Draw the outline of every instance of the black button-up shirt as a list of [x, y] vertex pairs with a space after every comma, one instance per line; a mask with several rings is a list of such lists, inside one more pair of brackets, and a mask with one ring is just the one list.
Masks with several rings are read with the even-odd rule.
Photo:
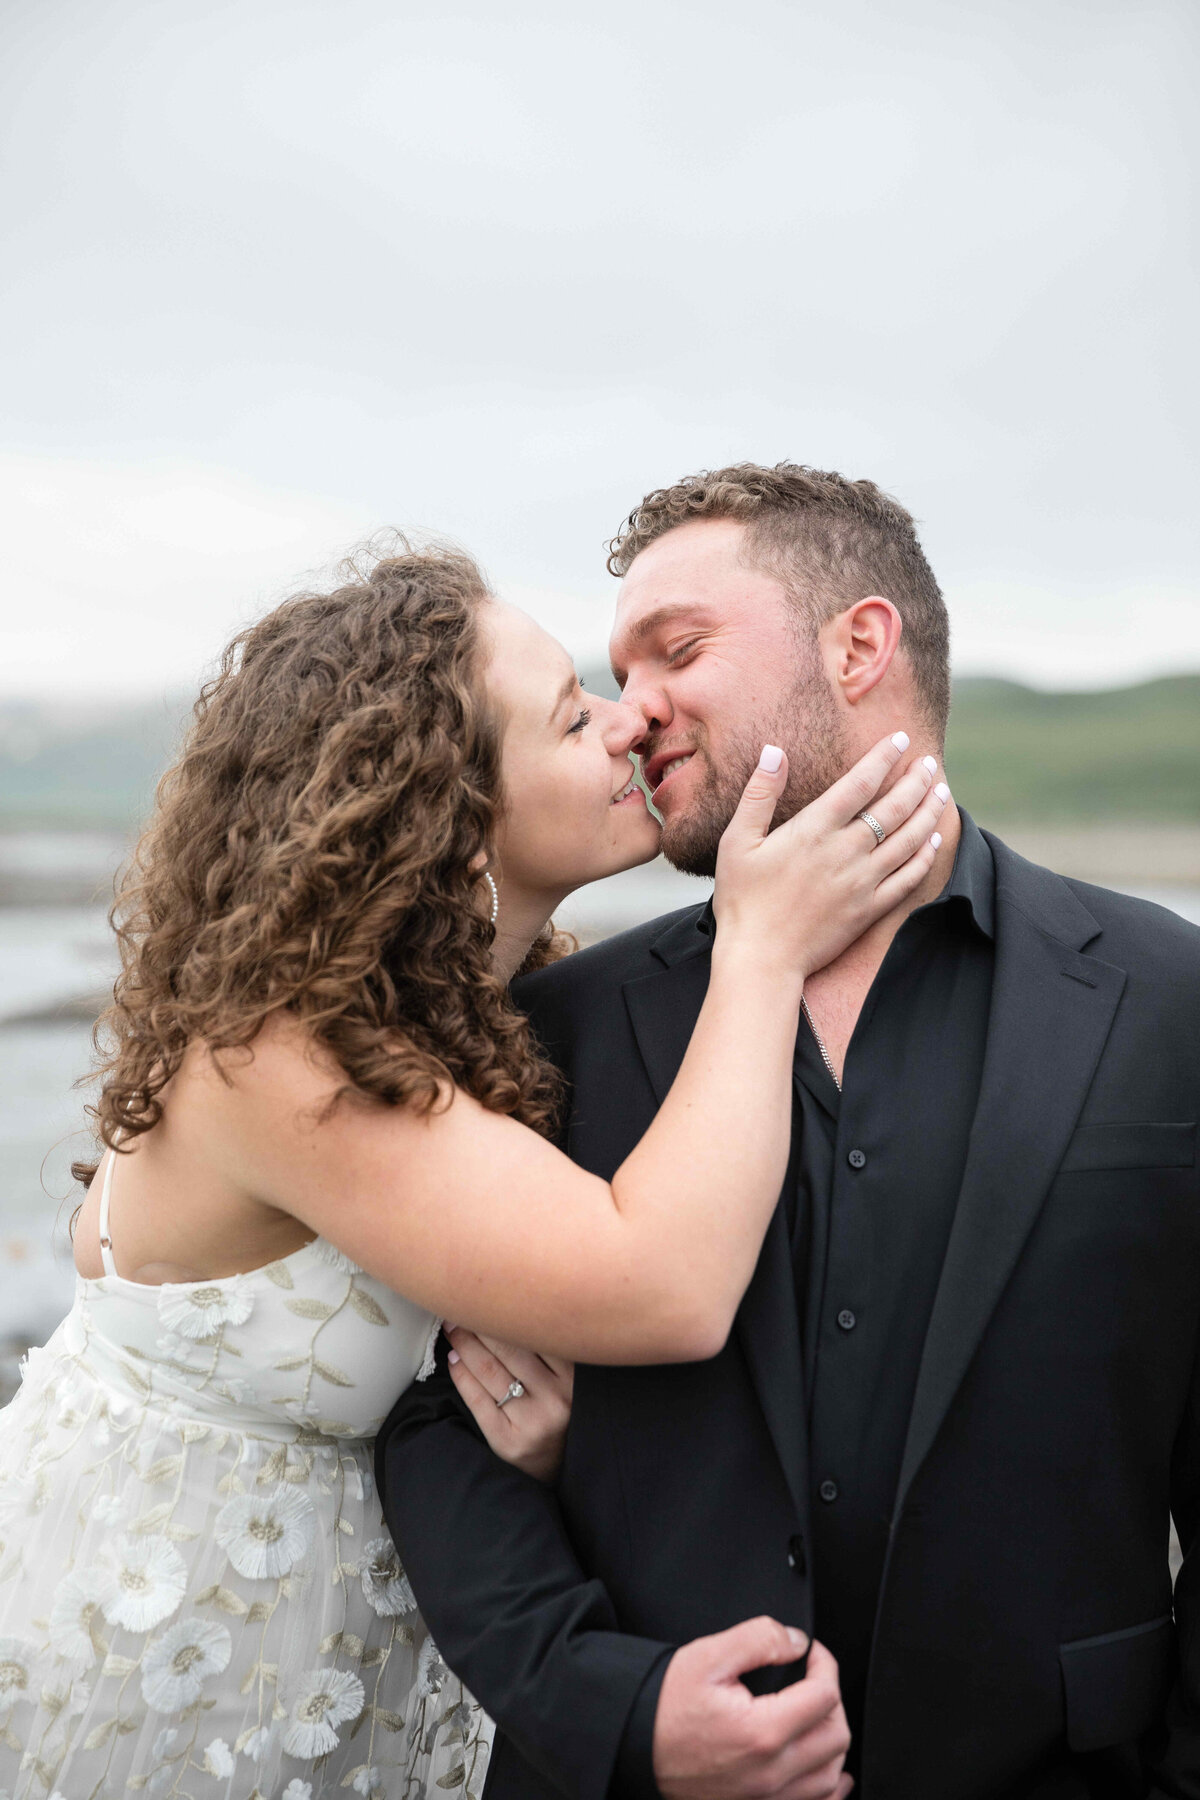
[[[846, 1767], [857, 1771], [868, 1660], [891, 1518], [919, 1363], [956, 1206], [980, 1085], [991, 998], [994, 933], [994, 864], [987, 841], [964, 812], [959, 847], [949, 881], [937, 899], [911, 914], [894, 939], [864, 1002], [847, 1054], [840, 1093], [804, 1020], [795, 1051], [792, 1146], [784, 1195], [791, 1231], [808, 1400], [808, 1432], [816, 1635], [839, 1660], [843, 1696], [854, 1741]], [[610, 1793], [633, 1796], [657, 1792], [649, 1773], [655, 1709], [669, 1652], [649, 1672], [627, 1722]], [[697, 919], [698, 929], [712, 935], [710, 907]]]
[[897, 933], [868, 993], [848, 1048], [840, 1094], [810, 1030], [802, 1023], [796, 1046], [792, 1153], [787, 1191], [805, 1363], [812, 1500], [811, 1547], [816, 1636], [837, 1656], [850, 1730], [860, 1733], [870, 1645], [902, 1455], [922, 1350], [951, 1229], [979, 1092], [991, 996], [994, 930], [994, 869], [990, 848], [966, 815], [951, 879], [937, 899], [912, 913]]

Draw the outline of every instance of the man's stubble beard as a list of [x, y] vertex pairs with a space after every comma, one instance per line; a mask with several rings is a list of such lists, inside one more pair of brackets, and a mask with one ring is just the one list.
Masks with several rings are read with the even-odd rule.
[[677, 816], [664, 818], [661, 848], [668, 861], [682, 872], [710, 877], [715, 874], [718, 845], [767, 742], [784, 747], [789, 761], [788, 780], [774, 817], [773, 828], [823, 794], [847, 769], [845, 737], [829, 684], [814, 647], [794, 686], [781, 699], [772, 717], [730, 734], [725, 743], [719, 768], [708, 753], [707, 734], [699, 734], [693, 762], [702, 762], [704, 777], [695, 796]]

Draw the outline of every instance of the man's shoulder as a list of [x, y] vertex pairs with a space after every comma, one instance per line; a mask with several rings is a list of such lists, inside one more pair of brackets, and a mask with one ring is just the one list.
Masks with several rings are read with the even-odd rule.
[[1200, 927], [1171, 907], [1142, 895], [1129, 893], [1057, 873], [1023, 858], [991, 833], [986, 833], [997, 859], [998, 892], [1007, 894], [1023, 908], [1030, 897], [1050, 884], [1060, 885], [1095, 923], [1099, 934], [1088, 949], [1103, 958], [1128, 966], [1160, 964], [1200, 979]]
[[574, 953], [519, 979], [513, 986], [514, 999], [526, 1010], [566, 996], [581, 996], [589, 992], [603, 991], [664, 966], [654, 947], [693, 926], [704, 911], [706, 902], [656, 917]]

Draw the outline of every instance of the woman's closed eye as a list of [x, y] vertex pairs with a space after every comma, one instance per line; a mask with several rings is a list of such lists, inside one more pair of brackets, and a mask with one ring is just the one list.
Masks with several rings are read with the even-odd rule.
[[590, 709], [583, 708], [575, 722], [568, 729], [568, 735], [582, 732], [590, 722], [592, 715]]

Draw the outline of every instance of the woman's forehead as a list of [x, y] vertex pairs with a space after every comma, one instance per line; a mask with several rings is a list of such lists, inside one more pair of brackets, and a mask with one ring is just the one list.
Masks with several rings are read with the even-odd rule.
[[546, 712], [568, 675], [573, 675], [573, 663], [563, 646], [528, 614], [507, 602], [496, 599], [488, 609], [486, 617], [491, 646], [488, 675], [489, 685], [499, 694], [513, 716], [528, 714], [535, 718]]

